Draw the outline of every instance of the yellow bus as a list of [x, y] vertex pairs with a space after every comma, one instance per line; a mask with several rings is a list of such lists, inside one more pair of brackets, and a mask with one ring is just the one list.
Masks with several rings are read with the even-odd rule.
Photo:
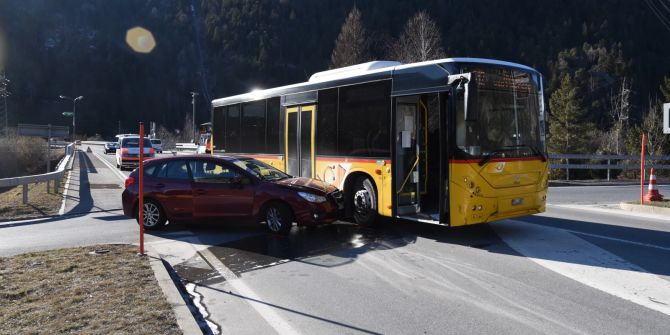
[[410, 64], [386, 61], [377, 61], [316, 73], [306, 82], [212, 100], [212, 130], [213, 152], [254, 157], [290, 174], [323, 180], [342, 189], [345, 195], [346, 213], [361, 225], [370, 225], [380, 216], [453, 226], [469, 225], [542, 212], [545, 208], [548, 180], [548, 167], [545, 138], [545, 113], [542, 76], [538, 71], [523, 65], [496, 60], [473, 58], [450, 58]]

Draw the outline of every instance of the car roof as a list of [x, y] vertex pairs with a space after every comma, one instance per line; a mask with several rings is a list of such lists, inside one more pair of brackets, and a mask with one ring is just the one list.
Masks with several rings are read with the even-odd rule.
[[179, 160], [188, 159], [209, 159], [220, 160], [229, 162], [234, 160], [243, 159], [249, 157], [240, 156], [218, 155], [212, 155], [192, 154], [187, 155], [179, 155], [166, 157], [152, 158], [146, 162], [158, 162]]

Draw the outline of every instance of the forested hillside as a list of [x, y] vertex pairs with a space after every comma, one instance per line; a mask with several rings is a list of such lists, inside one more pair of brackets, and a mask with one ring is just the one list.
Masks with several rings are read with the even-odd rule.
[[[181, 128], [186, 114], [190, 113], [190, 91], [200, 92], [196, 122], [206, 122], [209, 117], [208, 101], [215, 98], [245, 92], [255, 87], [269, 87], [306, 80], [312, 73], [329, 68], [335, 43], [346, 18], [356, 3], [367, 40], [365, 47], [370, 59], [389, 59], [389, 48], [404, 30], [405, 23], [416, 13], [425, 11], [438, 29], [443, 54], [448, 57], [486, 57], [522, 63], [538, 68], [544, 75], [547, 85], [547, 105], [551, 107], [550, 130], [553, 137], [550, 149], [555, 152], [603, 151], [622, 152], [634, 149], [637, 134], [646, 129], [653, 130], [653, 120], [643, 123], [646, 114], [659, 111], [657, 104], [670, 99], [660, 92], [664, 77], [670, 74], [670, 31], [662, 22], [670, 13], [656, 0], [641, 1], [625, 0], [591, 1], [484, 0], [474, 1], [440, 0], [391, 1], [315, 0], [155, 0], [89, 1], [0, 0], [0, 32], [7, 40], [7, 62], [3, 65], [7, 78], [11, 80], [9, 102], [10, 124], [21, 122], [67, 124], [71, 121], [60, 115], [71, 105], [57, 98], [60, 94], [86, 96], [77, 106], [77, 129], [86, 134], [101, 133], [108, 136], [117, 132], [118, 120], [125, 130], [140, 120], [157, 122], [171, 129]], [[126, 30], [136, 26], [145, 27], [153, 33], [158, 46], [149, 54], [134, 53], [125, 43]]]

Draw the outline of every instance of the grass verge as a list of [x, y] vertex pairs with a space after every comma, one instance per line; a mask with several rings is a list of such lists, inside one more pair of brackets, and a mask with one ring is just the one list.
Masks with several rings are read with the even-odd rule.
[[21, 185], [10, 189], [0, 194], [0, 221], [21, 219], [42, 216], [57, 215], [62, 203], [62, 196], [64, 179], [58, 189], [58, 192], [54, 192], [53, 185], [51, 181], [51, 193], [47, 193], [47, 183], [28, 184], [28, 204], [22, 204], [23, 195]]
[[[654, 206], [659, 207], [670, 208], [670, 200], [665, 199], [661, 201], [657, 201], [647, 202], [645, 201], [643, 205]], [[642, 204], [638, 201], [631, 201], [633, 202], [629, 202], [629, 203], [637, 205], [638, 205]]]
[[[136, 256], [137, 247], [126, 245], [102, 245], [98, 246], [55, 250], [25, 254], [0, 259], [0, 334], [54, 334], [75, 333], [98, 334], [180, 334], [174, 314], [157, 283], [147, 258]], [[108, 250], [101, 254], [90, 254], [95, 250]]]

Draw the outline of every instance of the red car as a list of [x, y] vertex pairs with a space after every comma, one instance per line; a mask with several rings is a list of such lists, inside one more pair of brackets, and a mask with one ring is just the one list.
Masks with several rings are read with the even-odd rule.
[[[159, 229], [165, 225], [166, 221], [203, 221], [211, 219], [234, 219], [238, 221], [265, 222], [271, 231], [277, 233], [288, 233], [294, 221], [299, 225], [309, 225], [334, 222], [338, 218], [343, 206], [343, 193], [335, 187], [322, 181], [302, 177], [294, 178], [258, 160], [243, 157], [194, 155], [153, 159], [144, 163], [144, 228], [149, 229]], [[138, 207], [138, 169], [135, 169], [126, 180], [122, 199], [124, 214], [137, 219]]]

